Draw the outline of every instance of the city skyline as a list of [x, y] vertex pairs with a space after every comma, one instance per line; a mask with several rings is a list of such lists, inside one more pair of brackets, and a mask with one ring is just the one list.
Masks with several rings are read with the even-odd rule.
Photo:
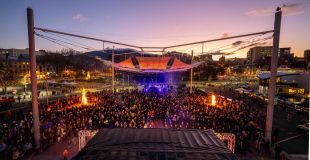
[[[38, 1], [6, 2], [2, 1], [0, 7], [0, 19], [3, 23], [0, 32], [1, 37], [0, 44], [0, 48], [28, 48], [26, 17], [25, 7], [33, 7], [35, 14], [35, 26], [54, 29], [62, 31], [75, 33], [115, 41], [137, 45], [146, 46], [164, 46], [216, 38], [273, 29], [274, 13], [276, 7], [281, 5], [284, 14], [281, 31], [280, 47], [291, 47], [296, 56], [302, 57], [305, 50], [309, 49], [310, 37], [305, 34], [310, 24], [307, 20], [310, 16], [309, 8], [310, 2], [304, 0], [292, 1], [274, 1], [246, 2], [240, 0], [234, 3], [227, 1], [218, 2], [212, 1], [213, 2], [196, 1], [192, 3], [184, 1], [171, 1], [167, 2], [161, 1], [152, 2], [136, 1], [127, 2], [113, 1], [100, 2], [98, 1], [73, 3], [72, 1], [62, 2], [61, 6], [55, 1], [42, 2]], [[36, 49], [59, 50], [63, 48], [42, 39], [36, 38]], [[204, 50], [209, 50], [234, 42], [232, 41], [224, 41], [220, 43], [206, 45]], [[102, 44], [95, 42], [81, 41], [99, 50], [102, 49]], [[246, 57], [247, 48], [227, 57]], [[202, 47], [198, 45], [199, 46], [185, 47], [200, 53]], [[266, 45], [271, 44], [270, 41]]]

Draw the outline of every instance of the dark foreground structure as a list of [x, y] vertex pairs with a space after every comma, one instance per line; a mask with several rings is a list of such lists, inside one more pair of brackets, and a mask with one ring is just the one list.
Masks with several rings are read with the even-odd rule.
[[174, 160], [197, 159], [220, 160], [236, 160], [237, 158], [215, 134], [212, 130], [182, 129], [169, 129], [151, 128], [145, 129], [123, 128], [117, 128], [111, 129], [105, 128], [107, 129], [101, 129], [88, 143], [73, 159], [74, 160], [110, 159], [127, 160]]

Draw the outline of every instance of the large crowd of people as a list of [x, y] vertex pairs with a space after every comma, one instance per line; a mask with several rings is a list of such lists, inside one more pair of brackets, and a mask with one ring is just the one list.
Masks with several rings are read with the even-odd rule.
[[[51, 145], [64, 139], [73, 139], [78, 136], [78, 130], [95, 130], [108, 127], [111, 128], [116, 127], [125, 128], [129, 127], [136, 128], [149, 128], [153, 127], [170, 128], [184, 128], [207, 129], [212, 129], [216, 132], [232, 133], [236, 135], [236, 144], [235, 151], [238, 153], [245, 153], [249, 145], [249, 139], [257, 140], [258, 144], [258, 149], [265, 147], [267, 142], [263, 142], [262, 133], [262, 129], [265, 122], [265, 113], [261, 111], [246, 99], [240, 100], [229, 99], [221, 96], [216, 96], [216, 106], [210, 104], [210, 95], [200, 91], [196, 91], [191, 94], [186, 92], [168, 93], [164, 95], [142, 93], [137, 90], [129, 91], [127, 90], [114, 93], [107, 91], [92, 93], [87, 94], [89, 105], [81, 105], [81, 96], [72, 96], [58, 100], [47, 106], [42, 104], [40, 107], [40, 115], [41, 147], [43, 150], [47, 148]], [[10, 157], [10, 159], [15, 159], [32, 151], [34, 147], [34, 142], [32, 124], [32, 113], [19, 111], [12, 114], [11, 112], [4, 116], [2, 115], [0, 121], [0, 157]]]

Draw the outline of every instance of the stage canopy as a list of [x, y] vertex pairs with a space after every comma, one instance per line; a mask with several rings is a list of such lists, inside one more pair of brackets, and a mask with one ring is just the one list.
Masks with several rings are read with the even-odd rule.
[[147, 73], [154, 72], [172, 72], [185, 71], [198, 66], [204, 62], [194, 62], [190, 64], [185, 63], [178, 59], [174, 57], [131, 57], [121, 62], [117, 63], [114, 64], [114, 67], [121, 70], [135, 72]]
[[237, 158], [226, 146], [224, 142], [219, 139], [212, 130], [182, 129], [147, 128], [146, 129], [126, 128], [104, 128], [99, 131], [77, 155], [72, 160], [104, 159], [108, 160], [112, 159], [127, 160], [135, 160], [139, 159], [148, 160], [158, 160], [181, 159], [193, 159], [232, 160], [236, 160]]

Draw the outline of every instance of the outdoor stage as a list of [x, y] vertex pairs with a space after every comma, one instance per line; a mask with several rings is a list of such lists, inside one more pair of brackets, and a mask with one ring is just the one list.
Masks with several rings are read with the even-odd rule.
[[218, 136], [211, 130], [185, 129], [174, 129], [152, 128], [143, 129], [129, 128], [114, 128], [112, 129], [106, 128], [100, 130], [72, 160], [91, 159], [147, 159], [157, 160], [162, 159], [203, 159], [226, 160], [237, 160], [236, 156]]

